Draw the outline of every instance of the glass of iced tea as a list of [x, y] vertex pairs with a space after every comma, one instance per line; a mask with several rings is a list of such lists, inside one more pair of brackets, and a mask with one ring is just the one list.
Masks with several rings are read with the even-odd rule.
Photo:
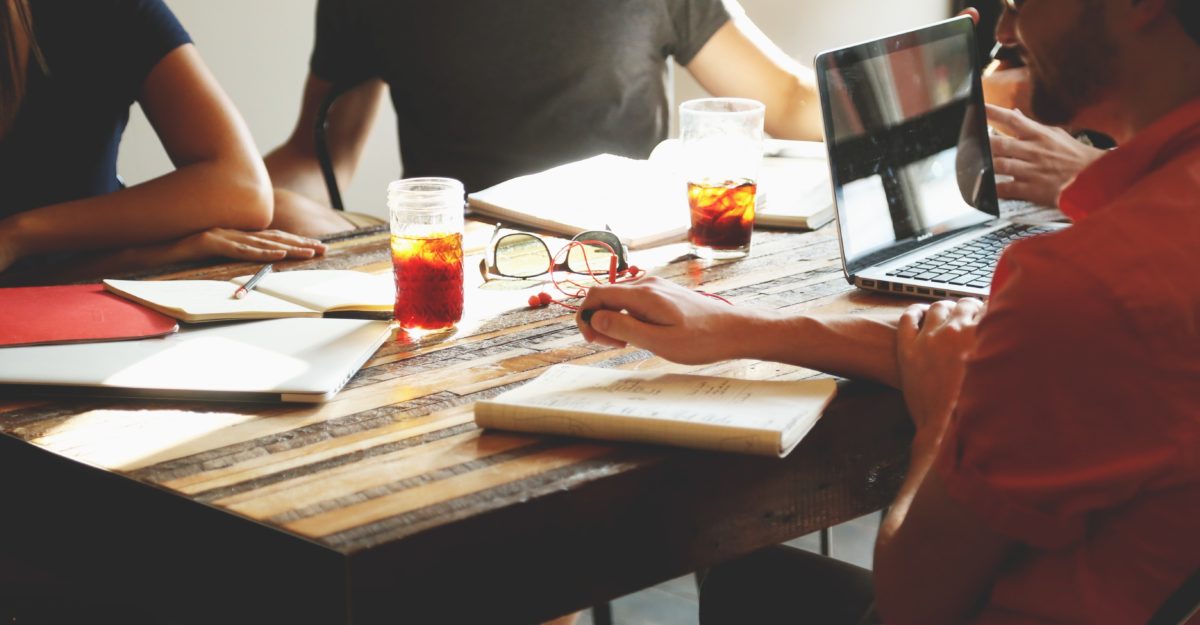
[[396, 291], [394, 318], [405, 330], [440, 330], [452, 327], [462, 318], [464, 304], [463, 269], [464, 187], [459, 181], [446, 178], [414, 178], [395, 181], [388, 186], [388, 199], [391, 227], [391, 252], [394, 270]]
[[762, 157], [762, 143], [765, 106], [758, 101], [739, 98], [707, 98], [684, 102], [680, 106], [680, 135], [691, 217], [689, 237], [693, 253], [700, 258], [720, 259], [739, 258], [749, 254], [754, 220], [758, 173]]

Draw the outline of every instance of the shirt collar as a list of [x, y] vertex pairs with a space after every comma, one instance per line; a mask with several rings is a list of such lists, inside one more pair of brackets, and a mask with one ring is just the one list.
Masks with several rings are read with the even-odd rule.
[[1083, 170], [1062, 192], [1059, 202], [1061, 210], [1073, 221], [1078, 221], [1102, 209], [1142, 178], [1184, 152], [1193, 149], [1200, 148], [1200, 99], [1194, 99], [1151, 124], [1127, 143], [1111, 151]]

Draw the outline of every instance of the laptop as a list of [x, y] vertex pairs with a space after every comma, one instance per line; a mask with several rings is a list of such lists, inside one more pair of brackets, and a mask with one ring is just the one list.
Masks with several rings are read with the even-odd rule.
[[1001, 220], [981, 86], [981, 73], [973, 26], [969, 17], [959, 17], [908, 32], [821, 53], [815, 59], [834, 197], [837, 228], [844, 271], [849, 282], [861, 288], [931, 298], [988, 296], [995, 264], [1006, 244], [1066, 226], [1062, 224], [1021, 224]]
[[143, 340], [0, 348], [0, 392], [90, 396], [233, 401], [321, 403], [331, 400], [391, 334], [389, 321], [320, 318], [290, 318], [259, 321], [192, 325], [164, 337]]

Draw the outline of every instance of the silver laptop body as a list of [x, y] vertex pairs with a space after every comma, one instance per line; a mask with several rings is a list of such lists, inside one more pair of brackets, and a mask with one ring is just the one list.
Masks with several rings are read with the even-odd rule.
[[323, 403], [331, 400], [391, 334], [389, 322], [349, 319], [311, 318], [289, 318], [257, 321], [189, 325], [166, 337], [139, 340], [0, 348], [0, 392], [163, 399], [189, 399], [211, 401]]
[[988, 296], [996, 257], [1009, 242], [1065, 226], [1058, 224], [1014, 224], [1000, 219], [973, 25], [963, 16], [908, 32], [821, 53], [815, 61], [822, 106], [843, 267], [848, 281], [861, 288], [931, 298]]

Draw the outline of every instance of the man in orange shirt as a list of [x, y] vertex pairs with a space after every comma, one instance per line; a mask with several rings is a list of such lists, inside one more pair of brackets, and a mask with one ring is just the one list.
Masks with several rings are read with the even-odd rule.
[[1007, 0], [1000, 28], [1031, 69], [1034, 113], [1042, 122], [1094, 129], [1114, 137], [1121, 145], [1088, 168], [1062, 194], [1061, 207], [1077, 223], [1070, 229], [1014, 244], [1001, 259], [988, 305], [973, 299], [914, 306], [893, 324], [857, 317], [782, 316], [778, 312], [729, 307], [657, 279], [591, 289], [577, 322], [586, 339], [613, 345], [636, 344], [677, 362], [697, 363], [729, 358], [766, 358], [889, 383], [902, 389], [916, 427], [909, 473], [877, 537], [872, 591], [865, 572], [776, 548], [713, 572], [702, 588], [701, 622], [803, 622], [857, 623], [874, 618], [871, 602], [889, 625], [1056, 623], [1142, 624], [1200, 564], [1200, 277], [1200, 4], [1193, 0]]

